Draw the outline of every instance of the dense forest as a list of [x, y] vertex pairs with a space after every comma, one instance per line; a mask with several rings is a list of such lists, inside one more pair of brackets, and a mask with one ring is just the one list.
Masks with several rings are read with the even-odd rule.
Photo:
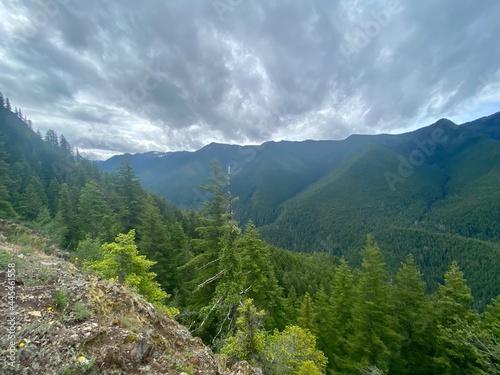
[[[421, 260], [412, 255], [398, 261], [399, 267], [388, 267], [377, 238], [385, 233], [366, 234], [357, 256], [358, 261], [329, 252], [296, 253], [266, 244], [251, 220], [241, 223], [236, 222], [234, 210], [238, 201], [229, 188], [229, 174], [213, 161], [209, 179], [200, 187], [209, 198], [199, 209], [181, 209], [143, 188], [128, 159], [122, 160], [114, 173], [103, 172], [92, 162], [81, 157], [66, 138], [51, 130], [43, 135], [32, 130], [33, 124], [18, 110], [12, 111], [9, 100], [0, 95], [0, 217], [20, 222], [49, 235], [56, 244], [71, 253], [72, 260], [83, 270], [100, 273], [103, 277], [116, 279], [136, 289], [150, 301], [164, 308], [215, 350], [234, 360], [246, 360], [263, 369], [265, 374], [500, 374], [500, 296], [484, 302], [485, 308], [479, 311], [474, 308], [474, 297], [458, 264], [453, 262], [455, 238], [449, 234], [439, 238], [450, 250], [427, 259], [429, 269], [445, 270], [440, 277], [442, 281], [432, 289], [428, 287], [418, 265]], [[402, 235], [398, 247], [413, 246]], [[482, 243], [478, 239], [470, 245], [480, 247]], [[392, 233], [384, 235], [397, 242]]]
[[339, 258], [343, 257], [354, 267], [361, 266], [360, 250], [364, 247], [367, 232], [373, 234], [382, 251], [390, 274], [394, 275], [408, 255], [412, 254], [423, 275], [429, 293], [436, 290], [452, 261], [456, 261], [466, 276], [475, 299], [474, 307], [482, 311], [492, 298], [500, 293], [500, 242], [500, 189], [500, 112], [462, 125], [443, 119], [423, 128], [404, 134], [353, 135], [344, 140], [329, 141], [267, 142], [258, 146], [242, 146], [212, 143], [194, 152], [149, 153], [129, 155], [118, 155], [96, 164], [103, 170], [113, 172], [124, 158], [128, 159], [146, 189], [158, 194], [172, 204], [187, 208], [193, 205], [199, 207], [211, 198], [199, 187], [212, 173], [206, 160], [217, 159], [223, 168], [231, 167], [231, 191], [240, 198], [234, 203], [234, 218], [243, 225], [251, 219], [266, 242], [275, 246], [298, 252], [325, 252]]

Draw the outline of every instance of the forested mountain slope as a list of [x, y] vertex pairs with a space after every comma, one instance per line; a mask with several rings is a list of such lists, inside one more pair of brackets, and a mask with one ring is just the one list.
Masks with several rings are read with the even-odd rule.
[[[391, 269], [396, 269], [408, 253], [414, 253], [417, 263], [424, 269], [430, 288], [436, 286], [452, 259], [456, 259], [470, 278], [473, 291], [478, 297], [477, 303], [482, 304], [499, 292], [500, 231], [500, 113], [459, 126], [445, 119], [413, 132], [397, 135], [354, 135], [342, 141], [268, 142], [260, 146], [234, 146], [213, 144], [193, 153], [173, 153], [159, 158], [150, 154], [129, 156], [145, 186], [179, 205], [198, 205], [210, 198], [198, 186], [209, 173], [207, 160], [217, 159], [222, 166], [232, 166], [231, 182], [232, 194], [240, 198], [235, 204], [236, 217], [244, 224], [249, 218], [260, 228], [264, 239], [275, 245], [302, 252], [325, 251], [337, 256], [345, 256], [355, 264], [359, 264], [359, 252], [367, 233], [373, 233], [379, 242]], [[107, 169], [123, 157], [118, 156], [100, 164], [101, 168]], [[475, 267], [478, 260], [483, 266]]]

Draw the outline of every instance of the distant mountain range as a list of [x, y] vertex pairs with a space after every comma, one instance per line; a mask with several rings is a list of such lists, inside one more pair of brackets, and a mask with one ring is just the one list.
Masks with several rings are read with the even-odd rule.
[[[459, 126], [444, 118], [431, 125], [408, 133], [397, 135], [353, 135], [342, 141], [267, 142], [259, 146], [238, 146], [212, 143], [195, 152], [148, 153], [116, 156], [97, 164], [101, 169], [112, 172], [124, 157], [128, 157], [144, 187], [165, 197], [170, 202], [184, 207], [200, 205], [207, 198], [199, 187], [210, 174], [209, 161], [216, 158], [224, 168], [231, 166], [231, 193], [239, 198], [235, 208], [240, 222], [251, 220], [259, 227], [264, 238], [270, 243], [296, 251], [327, 251], [355, 262], [359, 260], [358, 251], [367, 233], [373, 233], [384, 252], [390, 267], [396, 267], [410, 251], [426, 269], [436, 266], [436, 274], [442, 275], [452, 258], [461, 260], [463, 269], [500, 286], [500, 271], [490, 263], [500, 261], [500, 112]], [[476, 289], [476, 297], [482, 293]]]

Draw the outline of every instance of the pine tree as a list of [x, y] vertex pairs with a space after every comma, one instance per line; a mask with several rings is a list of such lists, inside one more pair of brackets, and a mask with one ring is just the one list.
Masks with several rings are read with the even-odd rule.
[[[180, 282], [177, 268], [180, 266], [180, 254], [183, 249], [176, 246], [185, 246], [181, 244], [174, 246], [172, 235], [173, 235], [163, 220], [160, 211], [150, 195], [145, 201], [145, 206], [143, 212], [140, 217], [141, 222], [136, 232], [140, 235], [140, 241], [138, 241], [138, 247], [143, 255], [144, 254], [150, 259], [156, 262], [152, 269], [158, 275], [157, 280], [164, 290], [172, 291]], [[184, 233], [177, 233], [179, 237]], [[181, 238], [177, 240], [182, 242]]]
[[64, 135], [61, 135], [59, 139], [59, 148], [61, 152], [66, 159], [68, 159], [72, 160], [73, 156], [73, 147], [67, 140]]
[[298, 313], [297, 321], [297, 325], [305, 329], [309, 330], [312, 334], [317, 334], [317, 329], [315, 323], [316, 319], [316, 315], [315, 310], [312, 299], [308, 292], [306, 292], [301, 301], [300, 307]]
[[57, 133], [54, 130], [50, 129], [46, 132], [46, 134], [44, 140], [45, 142], [55, 149], [59, 148], [59, 142]]
[[437, 347], [441, 356], [447, 360], [445, 363], [445, 370], [451, 373], [464, 374], [486, 374], [483, 370], [481, 363], [487, 362], [483, 355], [472, 342], [472, 336], [477, 335], [478, 331], [479, 315], [472, 309], [473, 299], [469, 286], [468, 288], [466, 281], [456, 262], [453, 262], [450, 268], [444, 275], [444, 285], [439, 285], [438, 290], [438, 303], [436, 307], [438, 315], [439, 328], [438, 333], [438, 337], [439, 341]]
[[186, 284], [188, 289], [192, 291], [191, 297], [188, 303], [190, 309], [197, 311], [209, 305], [214, 295], [218, 280], [220, 271], [219, 263], [221, 258], [222, 250], [227, 244], [221, 241], [227, 233], [229, 226], [226, 212], [227, 202], [224, 191], [224, 187], [226, 183], [226, 178], [221, 169], [215, 161], [211, 163], [213, 175], [209, 177], [209, 183], [202, 185], [202, 188], [211, 199], [205, 202], [202, 212], [201, 225], [196, 228], [196, 234], [198, 238], [194, 238], [192, 242], [194, 249], [194, 256], [182, 268], [182, 272], [193, 276]]
[[500, 296], [498, 296], [493, 299], [489, 305], [488, 305], [484, 314], [484, 320], [485, 326], [493, 335], [500, 345]]
[[406, 262], [398, 272], [396, 276], [395, 303], [399, 324], [399, 332], [402, 336], [400, 355], [393, 363], [391, 367], [391, 372], [399, 374], [415, 374], [438, 373], [439, 369], [438, 365], [439, 361], [434, 355], [434, 349], [436, 345], [436, 326], [431, 305], [425, 294], [426, 285], [421, 280], [422, 276], [414, 261], [413, 256], [410, 254], [407, 258]]
[[5, 100], [5, 107], [7, 110], [12, 112], [12, 109], [9, 98], [7, 97]]
[[382, 370], [387, 370], [393, 353], [397, 353], [400, 337], [396, 332], [397, 322], [393, 313], [393, 307], [391, 299], [390, 287], [387, 281], [387, 273], [381, 252], [372, 237], [368, 236], [367, 243], [363, 252], [362, 271], [357, 287], [355, 304], [353, 308], [353, 330], [351, 343], [350, 359], [355, 366], [361, 369], [375, 366]]
[[245, 295], [252, 299], [258, 308], [265, 310], [269, 313], [266, 325], [268, 327], [274, 326], [271, 316], [278, 314], [283, 308], [282, 291], [275, 276], [274, 270], [271, 263], [271, 258], [269, 246], [261, 240], [257, 229], [250, 220], [245, 228], [243, 235], [235, 241], [236, 251], [240, 254], [241, 262], [241, 274], [240, 276], [245, 293]]
[[5, 106], [5, 100], [2, 92], [0, 90], [0, 108], [4, 108]]
[[11, 198], [8, 191], [8, 188], [11, 183], [8, 173], [9, 166], [7, 162], [8, 156], [7, 152], [5, 151], [3, 137], [0, 136], [0, 217], [14, 217], [15, 213], [14, 209], [11, 203]]
[[105, 198], [101, 190], [95, 181], [89, 181], [80, 191], [77, 208], [78, 215], [77, 220], [77, 225], [79, 232], [79, 238], [82, 239], [89, 235], [91, 239], [96, 239], [100, 233], [104, 234], [106, 232], [105, 228], [109, 223], [110, 219]]
[[332, 294], [330, 300], [331, 311], [330, 325], [326, 327], [321, 327], [321, 330], [328, 339], [325, 344], [325, 353], [329, 358], [329, 366], [332, 370], [334, 374], [341, 374], [348, 373], [352, 367], [348, 359], [350, 348], [348, 340], [352, 335], [352, 319], [354, 300], [355, 296], [353, 274], [347, 262], [343, 257], [340, 261], [340, 265], [336, 268], [334, 277]]
[[262, 359], [262, 353], [264, 349], [265, 339], [265, 334], [262, 327], [262, 320], [265, 315], [265, 311], [257, 309], [254, 305], [252, 299], [247, 299], [237, 309], [238, 316], [236, 322], [236, 331], [234, 335], [228, 338], [226, 345], [222, 348], [221, 353], [228, 355], [230, 359], [240, 361], [245, 360], [254, 365], [258, 365]]
[[54, 220], [57, 228], [57, 234], [54, 234], [61, 247], [66, 248], [78, 245], [72, 241], [77, 232], [75, 229], [75, 212], [68, 185], [65, 183], [60, 186], [58, 201], [57, 213]]
[[128, 158], [124, 158], [117, 168], [116, 185], [116, 189], [118, 200], [117, 205], [119, 208], [118, 215], [120, 226], [120, 231], [127, 232], [132, 229], [137, 228], [140, 223], [139, 217], [141, 214], [144, 206], [143, 197], [143, 191], [138, 178]]
[[325, 374], [326, 371], [327, 359], [321, 351], [316, 348], [316, 338], [312, 333], [297, 326], [287, 326], [283, 332], [275, 331], [273, 335], [267, 340], [263, 355], [264, 359], [262, 368], [266, 374], [280, 375], [299, 374]]
[[161, 289], [159, 284], [155, 280], [156, 274], [149, 269], [156, 263], [149, 260], [144, 255], [139, 255], [135, 241], [135, 230], [131, 230], [126, 234], [118, 234], [114, 242], [102, 244], [102, 253], [103, 259], [91, 264], [90, 268], [99, 272], [105, 277], [110, 279], [117, 278], [119, 282], [132, 286], [150, 302], [154, 302], [161, 303], [168, 298], [168, 294]]

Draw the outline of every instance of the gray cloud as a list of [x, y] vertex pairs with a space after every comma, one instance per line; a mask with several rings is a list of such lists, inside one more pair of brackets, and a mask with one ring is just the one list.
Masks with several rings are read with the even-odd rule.
[[496, 0], [470, 1], [400, 1], [316, 0], [239, 2], [202, 0], [157, 2], [152, 0], [139, 3], [130, 0], [110, 3], [102, 0], [49, 0], [45, 2], [4, 0], [2, 4], [0, 33], [8, 37], [0, 40], [0, 88], [42, 131], [51, 128], [66, 135], [81, 151], [100, 157], [115, 153], [160, 150], [194, 149], [212, 141], [255, 144], [272, 139], [341, 139], [353, 133], [397, 132], [426, 125], [442, 116], [460, 122], [500, 109], [500, 47], [497, 38], [500, 33], [500, 5]]

